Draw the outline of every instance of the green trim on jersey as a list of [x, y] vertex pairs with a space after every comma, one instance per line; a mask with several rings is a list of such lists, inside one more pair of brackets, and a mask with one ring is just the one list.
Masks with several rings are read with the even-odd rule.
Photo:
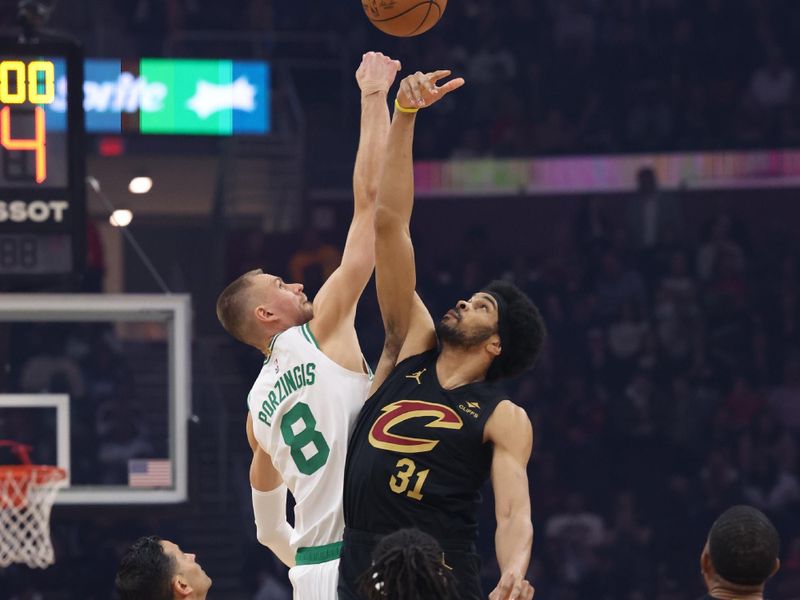
[[268, 364], [272, 357], [273, 349], [277, 339], [281, 334], [280, 333], [273, 336], [273, 337], [270, 342], [268, 349], [269, 354], [265, 359], [263, 363], [263, 365], [264, 365]]
[[322, 546], [298, 548], [296, 555], [296, 566], [320, 564], [338, 559], [340, 556], [343, 542], [335, 542]]
[[318, 349], [320, 348], [318, 343], [308, 323], [306, 323], [301, 327], [307, 340], [311, 343]]
[[369, 380], [372, 381], [374, 380], [374, 374], [370, 366], [365, 357], [362, 356], [362, 358], [363, 362], [366, 367]]

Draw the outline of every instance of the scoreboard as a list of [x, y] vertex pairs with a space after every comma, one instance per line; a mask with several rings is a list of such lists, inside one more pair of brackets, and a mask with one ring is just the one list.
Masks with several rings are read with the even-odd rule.
[[[82, 271], [85, 253], [85, 163], [83, 93], [83, 61], [80, 46], [67, 42], [22, 43], [0, 39], [0, 278], [69, 276]], [[56, 80], [66, 81], [66, 112], [54, 112], [52, 106], [57, 97]]]

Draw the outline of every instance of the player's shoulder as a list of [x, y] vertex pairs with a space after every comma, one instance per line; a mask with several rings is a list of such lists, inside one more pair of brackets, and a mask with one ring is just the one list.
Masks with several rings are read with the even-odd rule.
[[272, 341], [269, 347], [271, 355], [278, 351], [291, 351], [299, 348], [306, 349], [319, 348], [319, 344], [317, 339], [308, 322], [288, 328], [275, 336]]
[[530, 418], [525, 409], [508, 399], [504, 399], [498, 403], [486, 425], [487, 439], [494, 441], [498, 441], [512, 438], [525, 440], [526, 439], [532, 439], [533, 433], [533, 426]]

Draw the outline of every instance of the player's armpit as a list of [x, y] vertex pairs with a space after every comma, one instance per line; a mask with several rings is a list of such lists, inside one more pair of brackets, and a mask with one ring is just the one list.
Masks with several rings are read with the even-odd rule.
[[360, 267], [342, 263], [327, 280], [314, 299], [314, 316], [311, 322], [315, 337], [321, 346], [325, 346], [328, 341], [339, 332], [346, 329], [352, 329], [355, 321], [356, 307], [369, 278], [372, 274], [374, 263]]
[[422, 300], [415, 292], [411, 311], [408, 332], [396, 362], [400, 362], [411, 356], [419, 354], [435, 348], [437, 344], [434, 322], [427, 308]]
[[522, 587], [530, 559], [533, 535], [527, 465], [532, 451], [533, 435], [531, 423], [524, 410], [509, 401], [504, 401], [497, 408], [487, 423], [484, 438], [494, 445], [491, 473], [491, 479], [494, 492], [497, 527], [495, 538], [497, 559], [501, 572], [501, 580], [490, 596], [490, 600], [503, 600], [514, 597]]
[[375, 371], [373, 380], [369, 395], [371, 396], [383, 383], [397, 364], [407, 358], [427, 351], [435, 347], [437, 343], [434, 324], [429, 312], [420, 297], [415, 293], [406, 337], [402, 344], [394, 344], [388, 339], [384, 347], [377, 367]]

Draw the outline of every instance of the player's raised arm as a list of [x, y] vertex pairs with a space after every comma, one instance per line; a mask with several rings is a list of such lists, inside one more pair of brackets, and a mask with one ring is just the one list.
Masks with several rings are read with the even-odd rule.
[[491, 479], [494, 492], [497, 527], [495, 536], [496, 554], [501, 576], [497, 586], [489, 596], [489, 600], [520, 600], [532, 595], [531, 586], [525, 579], [531, 555], [533, 533], [527, 466], [532, 450], [533, 436], [531, 423], [524, 410], [506, 400], [499, 405], [487, 423], [484, 435], [494, 448], [491, 470]]
[[417, 110], [434, 104], [448, 93], [464, 85], [464, 80], [460, 78], [453, 79], [440, 86], [436, 83], [450, 75], [450, 71], [442, 70], [425, 74], [418, 72], [402, 80], [398, 93], [384, 161], [383, 174], [380, 181], [376, 214], [376, 283], [385, 332], [384, 350], [373, 387], [379, 385], [394, 365], [409, 335], [415, 335], [412, 323], [422, 322], [427, 330], [421, 334], [427, 340], [432, 332], [430, 318], [419, 300], [415, 298], [416, 277], [414, 252], [409, 229], [414, 197], [413, 164], [413, 134]]
[[376, 197], [389, 126], [389, 114], [387, 102], [387, 94], [400, 67], [400, 63], [378, 52], [369, 52], [363, 55], [361, 63], [356, 73], [356, 78], [361, 91], [361, 125], [359, 141], [353, 176], [354, 212], [346, 241], [341, 264], [321, 288], [314, 301], [313, 329], [317, 338], [322, 342], [338, 329], [344, 327], [352, 328], [358, 301], [373, 272], [375, 261], [374, 238], [374, 221]]

